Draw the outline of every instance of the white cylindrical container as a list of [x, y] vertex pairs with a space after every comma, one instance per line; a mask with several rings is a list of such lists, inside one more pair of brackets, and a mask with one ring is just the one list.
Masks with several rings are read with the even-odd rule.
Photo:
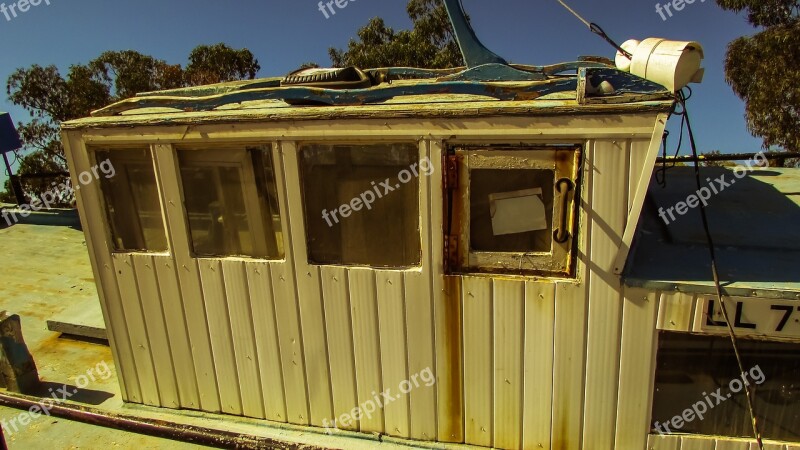
[[701, 82], [704, 70], [700, 68], [704, 56], [702, 46], [696, 42], [674, 41], [658, 38], [648, 38], [641, 42], [635, 49], [630, 66], [630, 73], [663, 85], [673, 92], [677, 92], [691, 82]]

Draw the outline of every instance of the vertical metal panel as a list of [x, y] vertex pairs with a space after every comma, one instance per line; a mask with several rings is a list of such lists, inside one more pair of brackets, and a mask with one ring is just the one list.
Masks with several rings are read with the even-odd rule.
[[644, 290], [627, 288], [625, 294], [623, 316], [622, 339], [620, 358], [619, 395], [616, 424], [616, 448], [643, 448], [646, 444], [650, 426], [656, 358], [657, 334], [655, 326], [658, 301], [658, 294]]
[[[434, 273], [439, 279], [442, 267], [436, 264], [434, 256], [439, 257], [442, 249], [432, 247], [432, 235], [441, 235], [441, 231], [431, 225], [433, 213], [434, 198], [441, 198], [441, 190], [431, 191], [431, 186], [442, 178], [440, 159], [431, 158], [434, 169], [430, 176], [421, 176], [419, 181], [420, 185], [420, 231], [422, 255], [422, 269], [418, 271], [406, 271], [404, 276], [408, 358], [408, 370], [410, 374], [418, 374], [427, 371], [435, 373], [435, 354], [433, 300], [434, 296], [433, 285]], [[410, 399], [410, 437], [414, 439], [432, 441], [436, 439], [437, 432], [436, 397], [437, 385], [417, 387], [409, 393]], [[420, 141], [420, 158], [430, 158], [430, 142]]]
[[500, 448], [516, 449], [522, 446], [523, 388], [523, 352], [525, 309], [525, 282], [516, 280], [494, 280], [493, 285], [493, 340], [494, 344], [493, 355], [494, 376], [493, 383], [494, 411], [493, 416], [494, 446]]
[[678, 292], [666, 292], [661, 295], [657, 327], [661, 330], [672, 331], [691, 331], [692, 327], [696, 299], [695, 295]]
[[303, 207], [297, 148], [293, 142], [284, 142], [282, 146], [283, 169], [288, 206], [283, 211], [291, 218], [289, 225], [291, 236], [289, 253], [292, 258], [297, 279], [297, 297], [301, 321], [310, 411], [310, 423], [317, 426], [322, 426], [324, 420], [333, 418], [333, 405], [329, 364], [319, 268], [308, 263], [306, 243], [306, 228]]
[[618, 394], [622, 312], [622, 291], [620, 278], [613, 273], [615, 259], [622, 242], [621, 232], [624, 228], [627, 215], [627, 184], [629, 152], [628, 144], [623, 141], [597, 141], [594, 150], [594, 179], [593, 183], [591, 231], [591, 258], [589, 302], [589, 319], [587, 347], [586, 390], [584, 422], [584, 445], [599, 450], [614, 450], [616, 406]]
[[525, 294], [524, 367], [523, 422], [523, 449], [551, 449], [553, 381], [553, 354], [555, 311], [555, 285], [547, 282], [526, 282]]
[[[353, 323], [351, 317], [347, 272], [345, 268], [339, 267], [326, 266], [321, 268], [321, 275], [324, 299], [328, 349], [331, 366], [331, 379], [333, 399], [333, 415], [332, 420], [344, 414], [349, 414], [358, 404], [358, 398], [356, 388], [356, 378], [353, 335]], [[359, 427], [359, 421], [355, 420], [350, 423], [336, 423], [340, 429], [357, 431]]]
[[[402, 393], [400, 389], [402, 384], [410, 379], [407, 365], [406, 326], [403, 276], [403, 272], [385, 271], [379, 271], [376, 275], [377, 301], [382, 369], [382, 376], [384, 391], [391, 389], [389, 393], [395, 400], [384, 405], [385, 423], [385, 429], [387, 434], [400, 437], [408, 437], [410, 433], [409, 414], [409, 399], [408, 394]], [[407, 385], [403, 385], [402, 389], [408, 389]]]
[[493, 413], [493, 316], [492, 279], [487, 277], [472, 277], [464, 276], [463, 281], [462, 298], [463, 304], [463, 329], [468, 331], [464, 333], [464, 381], [465, 431], [466, 443], [488, 447], [493, 445], [494, 428]]
[[[438, 441], [461, 443], [465, 440], [463, 364], [463, 341], [461, 283], [461, 278], [454, 276], [439, 276], [443, 271], [444, 264], [443, 241], [444, 220], [443, 185], [443, 175], [440, 170], [439, 176], [430, 176], [431, 202], [430, 206], [431, 216], [431, 242], [432, 251], [431, 263], [436, 275], [433, 278], [433, 291], [436, 372]], [[439, 167], [445, 154], [441, 141], [431, 141], [430, 157]]]
[[305, 371], [300, 323], [293, 278], [287, 264], [281, 263], [270, 264], [280, 349], [281, 361], [286, 399], [287, 419], [290, 423], [301, 425], [307, 425], [309, 416], [308, 407], [308, 394], [306, 390]]
[[168, 336], [162, 308], [162, 301], [153, 259], [150, 255], [136, 254], [130, 256], [135, 271], [136, 279], [138, 285], [143, 316], [147, 331], [149, 341], [151, 345], [152, 357], [162, 406], [172, 408], [180, 408], [180, 402]]
[[[299, 302], [308, 389], [310, 410], [310, 424], [322, 427], [324, 420], [333, 418], [333, 405], [326, 332], [326, 327], [322, 302], [321, 284], [319, 268], [298, 262], [296, 266], [297, 280], [297, 297]], [[293, 234], [302, 240], [304, 235], [295, 230]], [[297, 260], [305, 260], [305, 256], [301, 256]], [[305, 255], [298, 251], [297, 255]], [[296, 217], [293, 223], [297, 223]]]
[[249, 261], [245, 263], [249, 298], [252, 313], [253, 329], [258, 360], [258, 367], [263, 398], [264, 411], [266, 419], [279, 422], [287, 422], [283, 376], [275, 308], [269, 264], [265, 262]]
[[[141, 393], [126, 322], [122, 309], [117, 280], [111, 257], [111, 250], [109, 242], [106, 238], [106, 221], [101, 204], [99, 184], [93, 183], [75, 192], [76, 199], [84, 230], [85, 239], [95, 280], [99, 283], [98, 290], [101, 310], [107, 330], [107, 334], [114, 359], [123, 400], [141, 403]], [[78, 174], [90, 169], [89, 157], [87, 149], [77, 133], [63, 133], [63, 138], [69, 171], [72, 177], [73, 186], [79, 185]]]
[[158, 184], [162, 199], [170, 248], [175, 259], [181, 295], [184, 303], [184, 309], [197, 380], [200, 406], [203, 411], [212, 412], [219, 412], [221, 408], [216, 374], [203, 293], [197, 264], [192, 257], [183, 199], [179, 170], [174, 149], [169, 145], [154, 145], [153, 150]]
[[194, 359], [189, 340], [184, 313], [183, 302], [172, 256], [154, 256], [153, 261], [156, 272], [170, 350], [172, 355], [179, 398], [181, 406], [188, 409], [200, 409], [197, 381], [194, 369]]
[[214, 358], [214, 364], [219, 384], [219, 394], [223, 413], [238, 415], [242, 415], [242, 399], [239, 384], [236, 361], [233, 344], [233, 340], [227, 304], [222, 268], [219, 260], [211, 259], [202, 259], [197, 261], [206, 305], [209, 327], [209, 331]]
[[681, 438], [678, 436], [672, 436], [666, 435], [662, 436], [657, 434], [651, 434], [648, 438], [647, 450], [680, 450], [681, 446]]
[[242, 404], [242, 411], [245, 416], [257, 418], [265, 418], [263, 395], [259, 370], [259, 356], [256, 349], [254, 328], [245, 263], [240, 261], [230, 260], [222, 260], [221, 267], [230, 323], [240, 392]]
[[140, 302], [139, 291], [133, 266], [130, 255], [122, 254], [114, 254], [113, 259], [119, 285], [120, 295], [133, 351], [133, 358], [140, 385], [143, 403], [152, 406], [161, 406], [158, 388], [149, 340]]
[[[405, 301], [406, 311], [408, 370], [409, 374], [418, 374], [427, 371], [435, 373], [434, 337], [432, 301], [432, 277], [425, 266], [421, 272], [410, 271], [405, 273]], [[414, 439], [432, 441], [436, 439], [437, 431], [436, 400], [436, 385], [430, 386], [423, 386], [414, 389], [409, 393], [410, 401], [410, 437]]]
[[589, 224], [592, 219], [592, 212], [589, 205], [593, 190], [592, 178], [595, 170], [593, 146], [591, 141], [586, 144], [584, 156], [583, 190], [581, 194], [580, 211], [581, 222], [578, 233], [578, 248], [586, 250], [578, 252], [577, 273], [577, 282], [560, 282], [556, 284], [555, 293], [554, 359], [553, 378], [553, 414], [552, 447], [561, 450], [577, 450], [581, 449], [585, 363], [587, 315], [587, 297], [590, 284], [588, 273], [591, 264]]
[[646, 179], [649, 181], [652, 176], [653, 170], [653, 166], [646, 166], [648, 154], [651, 144], [650, 139], [633, 139], [630, 144], [630, 151], [628, 167], [628, 192], [627, 203], [628, 207], [627, 211], [630, 212], [634, 206], [634, 200], [641, 180]]
[[[371, 269], [349, 269], [349, 283], [351, 298], [351, 311], [353, 324], [354, 352], [355, 356], [358, 400], [360, 405], [371, 400], [382, 391], [381, 367], [382, 363], [379, 338], [375, 272]], [[381, 408], [370, 414], [362, 414], [360, 426], [362, 432], [369, 432], [384, 433], [384, 414]]]

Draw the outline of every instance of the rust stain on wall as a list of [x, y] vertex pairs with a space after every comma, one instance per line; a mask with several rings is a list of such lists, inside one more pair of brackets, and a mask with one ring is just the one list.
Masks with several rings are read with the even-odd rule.
[[464, 420], [463, 389], [463, 369], [462, 346], [463, 334], [461, 316], [461, 276], [443, 276], [444, 286], [443, 298], [446, 309], [444, 316], [445, 326], [444, 334], [445, 338], [444, 346], [445, 354], [440, 356], [443, 362], [442, 369], [439, 375], [443, 387], [440, 391], [440, 413], [444, 414], [442, 418], [442, 432], [445, 436], [440, 436], [440, 440], [456, 442], [464, 442], [464, 436], [463, 426]]

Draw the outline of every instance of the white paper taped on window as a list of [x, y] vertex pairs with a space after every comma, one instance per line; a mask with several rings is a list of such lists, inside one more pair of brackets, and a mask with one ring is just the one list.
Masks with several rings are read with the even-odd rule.
[[493, 194], [489, 195], [493, 232], [495, 236], [514, 234], [548, 229], [545, 205], [541, 198], [542, 188], [524, 190]]

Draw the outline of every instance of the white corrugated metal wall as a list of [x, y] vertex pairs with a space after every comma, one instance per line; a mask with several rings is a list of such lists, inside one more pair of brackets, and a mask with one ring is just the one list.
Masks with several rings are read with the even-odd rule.
[[[98, 189], [81, 190], [80, 207], [88, 224], [87, 231], [126, 400], [158, 406], [206, 410], [319, 427], [389, 388], [430, 367], [438, 379], [433, 387], [422, 386], [346, 428], [414, 439], [459, 442], [502, 448], [607, 449], [644, 447], [647, 438], [655, 342], [657, 298], [654, 293], [622, 288], [613, 266], [641, 176], [649, 156], [656, 114], [611, 121], [596, 118], [546, 119], [538, 130], [535, 123], [508, 118], [508, 124], [482, 121], [447, 140], [430, 136], [420, 140], [420, 156], [439, 162], [449, 139], [475, 140], [483, 126], [500, 139], [583, 142], [586, 161], [580, 205], [580, 234], [578, 280], [529, 280], [481, 276], [443, 277], [442, 177], [422, 177], [420, 201], [423, 267], [402, 271], [308, 265], [306, 257], [296, 140], [275, 140], [274, 152], [287, 249], [285, 262], [191, 257], [173, 147], [168, 143], [153, 146], [171, 248], [171, 255], [111, 254], [105, 235]], [[89, 166], [86, 137], [71, 131], [69, 143], [73, 173]], [[89, 138], [90, 143], [148, 140], [147, 134], [128, 132], [133, 138], [120, 135]], [[385, 125], [361, 133], [377, 136]], [[226, 139], [237, 139], [235, 126]], [[450, 129], [445, 122], [435, 128]]]

